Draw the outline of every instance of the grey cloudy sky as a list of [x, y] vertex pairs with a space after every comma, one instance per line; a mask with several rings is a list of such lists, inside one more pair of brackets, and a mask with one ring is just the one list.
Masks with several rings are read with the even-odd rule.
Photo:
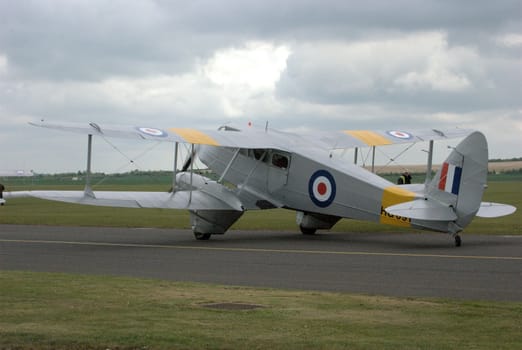
[[[38, 172], [76, 171], [84, 168], [86, 140], [82, 137], [28, 127], [26, 122], [39, 119], [171, 127], [214, 128], [227, 121], [263, 123], [269, 120], [271, 127], [292, 130], [309, 130], [470, 127], [483, 131], [489, 139], [491, 158], [522, 157], [522, 105], [521, 98], [522, 66], [522, 1], [516, 1], [330, 1], [139, 1], [95, 1], [18, 1], [0, 0], [0, 170], [33, 169]], [[133, 144], [111, 139], [113, 144], [132, 158], [142, 155], [137, 163], [144, 169], [169, 169], [172, 145]], [[110, 172], [132, 170], [123, 156], [102, 140], [96, 140], [94, 170]]]

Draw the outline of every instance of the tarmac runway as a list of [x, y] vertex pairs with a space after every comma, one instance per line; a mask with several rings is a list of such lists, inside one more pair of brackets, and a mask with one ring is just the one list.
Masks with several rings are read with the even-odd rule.
[[463, 234], [463, 247], [455, 248], [451, 237], [443, 234], [335, 233], [321, 233], [314, 236], [306, 236], [296, 232], [232, 231], [222, 236], [213, 236], [210, 241], [195, 241], [191, 231], [185, 230], [0, 225], [0, 270], [19, 270], [129, 276], [181, 281], [189, 281], [261, 287], [331, 291], [406, 297], [438, 297], [477, 300], [522, 301], [522, 236], [494, 236]]

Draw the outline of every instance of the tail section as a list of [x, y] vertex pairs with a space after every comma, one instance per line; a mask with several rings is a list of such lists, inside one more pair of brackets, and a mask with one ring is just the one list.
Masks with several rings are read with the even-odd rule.
[[427, 186], [426, 191], [427, 198], [434, 200], [450, 208], [454, 211], [457, 218], [449, 228], [449, 232], [459, 232], [471, 222], [480, 208], [483, 194], [487, 181], [488, 153], [488, 146], [485, 136], [479, 132], [474, 132], [467, 137], [460, 143], [453, 150], [433, 179]]
[[386, 212], [412, 219], [412, 226], [455, 234], [461, 231], [472, 221], [475, 216], [490, 217], [496, 217], [511, 214], [517, 209], [508, 205], [493, 203], [482, 203], [482, 198], [487, 181], [488, 153], [488, 148], [485, 136], [479, 132], [473, 132], [457, 145], [444, 162], [442, 166], [430, 183], [425, 186], [424, 196], [411, 201], [386, 208]]

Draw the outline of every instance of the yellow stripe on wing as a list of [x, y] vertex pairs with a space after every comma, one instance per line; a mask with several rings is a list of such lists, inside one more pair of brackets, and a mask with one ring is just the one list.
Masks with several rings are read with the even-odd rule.
[[383, 136], [377, 133], [372, 131], [360, 130], [346, 130], [342, 132], [354, 137], [370, 146], [389, 145], [394, 143]]
[[173, 132], [183, 138], [186, 142], [194, 144], [202, 144], [215, 146], [219, 146], [219, 143], [214, 139], [208, 135], [196, 129], [186, 128], [170, 128], [169, 131]]

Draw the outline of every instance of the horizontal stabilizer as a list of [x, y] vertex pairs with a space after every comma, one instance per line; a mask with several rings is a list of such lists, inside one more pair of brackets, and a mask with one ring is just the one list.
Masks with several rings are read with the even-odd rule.
[[480, 217], [489, 218], [499, 217], [509, 215], [516, 211], [516, 207], [509, 205], [497, 203], [487, 202], [482, 202], [476, 216]]
[[452, 207], [442, 205], [438, 202], [422, 199], [418, 199], [411, 201], [402, 203], [385, 208], [385, 211], [391, 215], [413, 219], [422, 220], [445, 221], [452, 221], [458, 219]]
[[118, 191], [96, 191], [91, 195], [86, 195], [84, 191], [28, 191], [8, 192], [4, 193], [6, 198], [32, 197], [42, 199], [71, 203], [99, 206], [107, 206], [133, 208], [167, 208], [171, 209], [210, 210], [234, 210], [243, 211], [239, 201], [230, 203], [219, 199], [207, 193], [197, 190], [191, 191], [178, 191], [174, 193], [160, 192], [140, 192]]

